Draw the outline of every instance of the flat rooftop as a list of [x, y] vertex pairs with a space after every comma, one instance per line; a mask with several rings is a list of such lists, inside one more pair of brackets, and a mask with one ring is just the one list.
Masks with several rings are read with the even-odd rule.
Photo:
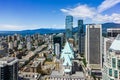
[[2, 67], [6, 65], [11, 65], [19, 61], [18, 60], [18, 59], [14, 57], [2, 57], [4, 58], [0, 58], [0, 67]]
[[39, 80], [41, 75], [42, 74], [37, 73], [27, 72], [19, 72], [19, 76], [26, 80]]
[[[70, 75], [70, 76], [75, 77], [82, 77], [80, 78], [84, 77], [83, 78], [85, 77], [83, 72], [79, 71], [76, 71], [75, 74]], [[49, 76], [61, 76], [62, 78], [63, 74], [61, 71], [52, 71], [51, 75]]]
[[101, 65], [99, 64], [90, 64], [90, 68], [93, 69], [101, 69]]
[[32, 65], [30, 66], [33, 67], [38, 67], [41, 62], [42, 61], [34, 61]]
[[8, 63], [14, 61], [16, 59], [13, 57], [2, 57], [4, 58], [0, 58], [0, 61], [7, 61]]

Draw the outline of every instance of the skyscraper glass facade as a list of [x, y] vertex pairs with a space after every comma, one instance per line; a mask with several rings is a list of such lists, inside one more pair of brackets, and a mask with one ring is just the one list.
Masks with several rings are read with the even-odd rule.
[[84, 54], [85, 46], [85, 36], [83, 26], [83, 20], [78, 20], [78, 51], [80, 54]]
[[66, 29], [66, 38], [69, 39], [67, 38], [72, 38], [72, 34], [73, 24], [73, 16], [69, 16], [71, 15], [67, 16], [66, 17], [65, 23]]

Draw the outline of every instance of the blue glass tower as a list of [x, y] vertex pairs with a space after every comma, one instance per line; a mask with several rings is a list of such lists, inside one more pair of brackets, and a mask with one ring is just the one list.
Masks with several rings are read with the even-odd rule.
[[78, 51], [80, 54], [84, 54], [84, 51], [85, 47], [84, 49], [85, 45], [85, 39], [84, 30], [83, 25], [84, 27], [83, 22], [83, 20], [78, 20]]
[[67, 16], [66, 17], [66, 21], [65, 19], [66, 23], [65, 21], [66, 33], [66, 38], [69, 39], [67, 38], [72, 38], [72, 34], [73, 24], [73, 16], [69, 16], [71, 15]]
[[79, 35], [83, 33], [83, 20], [78, 20], [78, 33]]

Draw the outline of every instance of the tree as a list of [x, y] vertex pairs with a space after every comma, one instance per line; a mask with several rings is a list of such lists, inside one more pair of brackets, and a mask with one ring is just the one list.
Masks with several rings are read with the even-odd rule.
[[87, 63], [85, 57], [83, 57], [83, 60], [82, 60], [86, 68]]

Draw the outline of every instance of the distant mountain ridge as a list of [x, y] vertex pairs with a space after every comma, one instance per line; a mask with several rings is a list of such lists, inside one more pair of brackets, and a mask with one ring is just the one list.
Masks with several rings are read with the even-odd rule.
[[102, 31], [105, 32], [107, 31], [107, 28], [120, 28], [120, 24], [116, 23], [105, 23], [103, 24], [102, 25]]
[[[9, 35], [15, 34], [16, 33], [24, 35], [31, 34], [31, 35], [36, 33], [40, 33], [40, 34], [62, 33], [65, 32], [65, 29], [47, 29], [47, 28], [35, 29], [35, 30], [22, 30], [22, 31], [0, 31], [0, 33], [1, 35], [8, 35], [9, 34]], [[106, 33], [107, 30], [107, 28], [120, 28], [120, 24], [117, 24], [117, 23], [104, 23], [104, 24], [102, 24], [102, 31], [103, 31], [103, 33]], [[76, 32], [78, 30], [78, 27], [73, 28], [73, 32]], [[84, 25], [85, 26], [85, 25]], [[85, 28], [85, 27], [84, 28]]]

